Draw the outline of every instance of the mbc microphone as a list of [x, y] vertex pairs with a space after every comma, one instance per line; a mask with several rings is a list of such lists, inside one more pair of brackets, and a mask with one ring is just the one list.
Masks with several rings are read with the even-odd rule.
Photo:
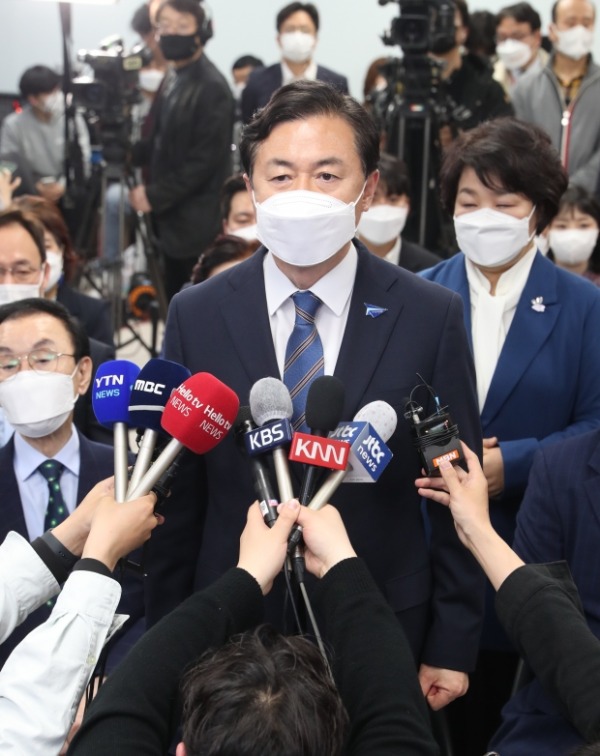
[[247, 448], [251, 454], [248, 443], [255, 452], [272, 454], [279, 491], [280, 502], [288, 501], [294, 497], [287, 459], [287, 455], [284, 447], [291, 442], [293, 435], [290, 419], [293, 413], [292, 401], [288, 389], [281, 380], [271, 377], [265, 377], [254, 384], [250, 392], [249, 404], [254, 421], [260, 427], [248, 437]]
[[126, 498], [128, 479], [128, 438], [129, 408], [130, 398], [134, 383], [140, 371], [139, 367], [132, 362], [125, 360], [113, 360], [101, 364], [98, 368], [95, 375], [92, 396], [92, 405], [97, 420], [104, 426], [113, 428], [114, 452], [114, 467], [115, 501], [124, 502]]
[[150, 468], [142, 477], [135, 489], [128, 496], [129, 500], [137, 498], [148, 493], [157, 483], [182, 450], [186, 448], [197, 454], [207, 453], [223, 440], [232, 426], [239, 408], [239, 401], [235, 392], [209, 373], [196, 373], [186, 380], [173, 392], [164, 409], [161, 420], [161, 426], [172, 438]]
[[276, 507], [278, 503], [268, 472], [268, 467], [258, 454], [248, 453], [248, 437], [252, 438], [257, 429], [252, 417], [249, 406], [241, 406], [233, 429], [236, 441], [248, 454], [250, 460], [254, 481], [255, 488], [259, 501], [259, 506], [265, 522], [271, 528], [278, 516]]
[[154, 357], [141, 370], [134, 384], [130, 399], [129, 410], [130, 424], [134, 427], [144, 429], [135, 464], [130, 476], [128, 494], [136, 488], [142, 477], [150, 467], [155, 448], [161, 429], [161, 419], [165, 406], [174, 390], [185, 380], [191, 376], [191, 371], [178, 363]]

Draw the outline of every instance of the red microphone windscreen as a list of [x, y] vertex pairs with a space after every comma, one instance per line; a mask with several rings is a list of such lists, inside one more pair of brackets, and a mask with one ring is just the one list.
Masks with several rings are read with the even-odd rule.
[[174, 391], [162, 414], [161, 423], [163, 429], [184, 446], [197, 454], [203, 454], [209, 451], [220, 442], [231, 428], [239, 408], [239, 399], [233, 390], [209, 373], [197, 373], [188, 378]]

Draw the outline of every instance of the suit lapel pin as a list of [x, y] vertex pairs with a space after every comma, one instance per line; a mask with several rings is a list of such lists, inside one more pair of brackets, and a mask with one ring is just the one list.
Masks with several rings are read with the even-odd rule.
[[546, 305], [543, 304], [543, 296], [538, 296], [531, 300], [531, 306], [534, 311], [542, 313], [545, 311]]
[[365, 307], [365, 313], [367, 317], [376, 318], [387, 312], [387, 308], [382, 307], [366, 303], [364, 303]]

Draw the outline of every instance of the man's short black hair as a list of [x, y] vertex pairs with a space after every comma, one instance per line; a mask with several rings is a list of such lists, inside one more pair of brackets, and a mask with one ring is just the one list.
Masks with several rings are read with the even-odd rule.
[[31, 212], [19, 209], [14, 207], [0, 212], [0, 229], [12, 225], [19, 225], [28, 233], [36, 245], [39, 252], [42, 264], [46, 261], [46, 253], [44, 237], [44, 227], [40, 220]]
[[222, 187], [221, 192], [221, 199], [220, 203], [221, 213], [221, 218], [226, 221], [229, 215], [231, 208], [232, 200], [235, 194], [247, 191], [245, 182], [241, 173], [237, 173], [227, 178]]
[[264, 67], [264, 64], [262, 60], [252, 55], [245, 55], [240, 57], [234, 62], [232, 66], [232, 70], [242, 69], [247, 67], [260, 68]]
[[343, 94], [328, 84], [318, 81], [297, 81], [282, 87], [275, 92], [266, 106], [255, 113], [249, 124], [244, 128], [240, 145], [240, 155], [245, 172], [251, 177], [257, 151], [261, 143], [267, 139], [275, 127], [283, 123], [303, 120], [314, 116], [339, 117], [347, 122], [354, 132], [356, 148], [361, 161], [365, 177], [376, 170], [379, 158], [379, 133], [371, 116], [358, 102], [349, 96]]
[[348, 719], [344, 706], [319, 652], [311, 642], [300, 636], [287, 637], [264, 625], [234, 638], [224, 647], [204, 655], [197, 666], [188, 674], [184, 684], [183, 740], [189, 756], [228, 756], [233, 753], [248, 756], [335, 756], [341, 753]]
[[163, 9], [168, 6], [181, 13], [186, 13], [190, 14], [196, 18], [198, 31], [201, 32], [206, 22], [205, 12], [200, 4], [201, 0], [163, 0], [158, 9], [156, 15], [156, 22], [158, 22]]
[[470, 16], [466, 0], [454, 0], [454, 4], [456, 9], [459, 13], [461, 18], [461, 25], [466, 28], [469, 28], [470, 24]]
[[0, 325], [8, 321], [17, 320], [39, 314], [51, 315], [63, 324], [68, 333], [72, 343], [74, 358], [77, 363], [82, 357], [90, 356], [90, 350], [89, 339], [84, 328], [78, 320], [72, 316], [64, 306], [58, 302], [49, 300], [40, 297], [25, 299], [5, 304], [0, 306]]
[[147, 3], [142, 3], [134, 13], [130, 23], [132, 30], [141, 37], [146, 37], [154, 31], [150, 17], [149, 7]]
[[380, 173], [379, 184], [385, 187], [386, 196], [395, 195], [399, 196], [404, 195], [410, 196], [410, 181], [407, 167], [403, 160], [395, 156], [388, 153], [382, 153], [379, 162], [379, 169]]
[[518, 23], [528, 23], [532, 32], [537, 31], [541, 29], [541, 19], [538, 12], [527, 2], [520, 2], [503, 8], [496, 14], [496, 25], [499, 25], [505, 18], [512, 18]]
[[292, 2], [280, 10], [276, 18], [276, 28], [278, 32], [280, 32], [282, 25], [290, 16], [299, 11], [303, 11], [309, 15], [315, 26], [317, 32], [319, 29], [319, 14], [317, 8], [312, 3]]
[[239, 262], [251, 256], [259, 245], [259, 241], [251, 242], [234, 235], [224, 235], [218, 237], [200, 256], [192, 271], [190, 279], [193, 284], [201, 283], [209, 278], [217, 268], [225, 264]]
[[568, 178], [558, 155], [545, 131], [535, 125], [513, 118], [498, 118], [484, 123], [473, 129], [463, 133], [453, 141], [445, 154], [440, 174], [441, 199], [448, 212], [453, 214], [460, 178], [465, 168], [472, 168], [481, 182], [490, 189], [525, 195], [536, 207], [538, 232], [544, 229], [556, 214], [561, 197], [568, 185]]
[[22, 97], [25, 99], [30, 96], [35, 96], [49, 93], [56, 89], [61, 84], [62, 78], [60, 75], [48, 67], [43, 65], [36, 65], [26, 70], [22, 75], [19, 82], [19, 87]]

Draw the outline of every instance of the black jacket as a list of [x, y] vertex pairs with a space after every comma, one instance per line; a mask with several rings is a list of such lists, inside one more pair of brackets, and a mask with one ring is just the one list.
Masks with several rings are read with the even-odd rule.
[[220, 220], [219, 201], [221, 186], [231, 171], [231, 149], [234, 107], [233, 97], [225, 78], [204, 54], [198, 60], [181, 69], [169, 71], [159, 94], [154, 111], [154, 127], [149, 140], [138, 145], [134, 155], [138, 163], [150, 163], [150, 181], [146, 189], [156, 222], [161, 249], [167, 256], [177, 258], [197, 257], [218, 233]]
[[68, 310], [83, 326], [89, 338], [102, 342], [114, 349], [114, 337], [111, 320], [110, 303], [106, 300], [95, 298], [87, 295], [65, 283], [61, 283], [57, 291], [57, 301], [64, 305]]

